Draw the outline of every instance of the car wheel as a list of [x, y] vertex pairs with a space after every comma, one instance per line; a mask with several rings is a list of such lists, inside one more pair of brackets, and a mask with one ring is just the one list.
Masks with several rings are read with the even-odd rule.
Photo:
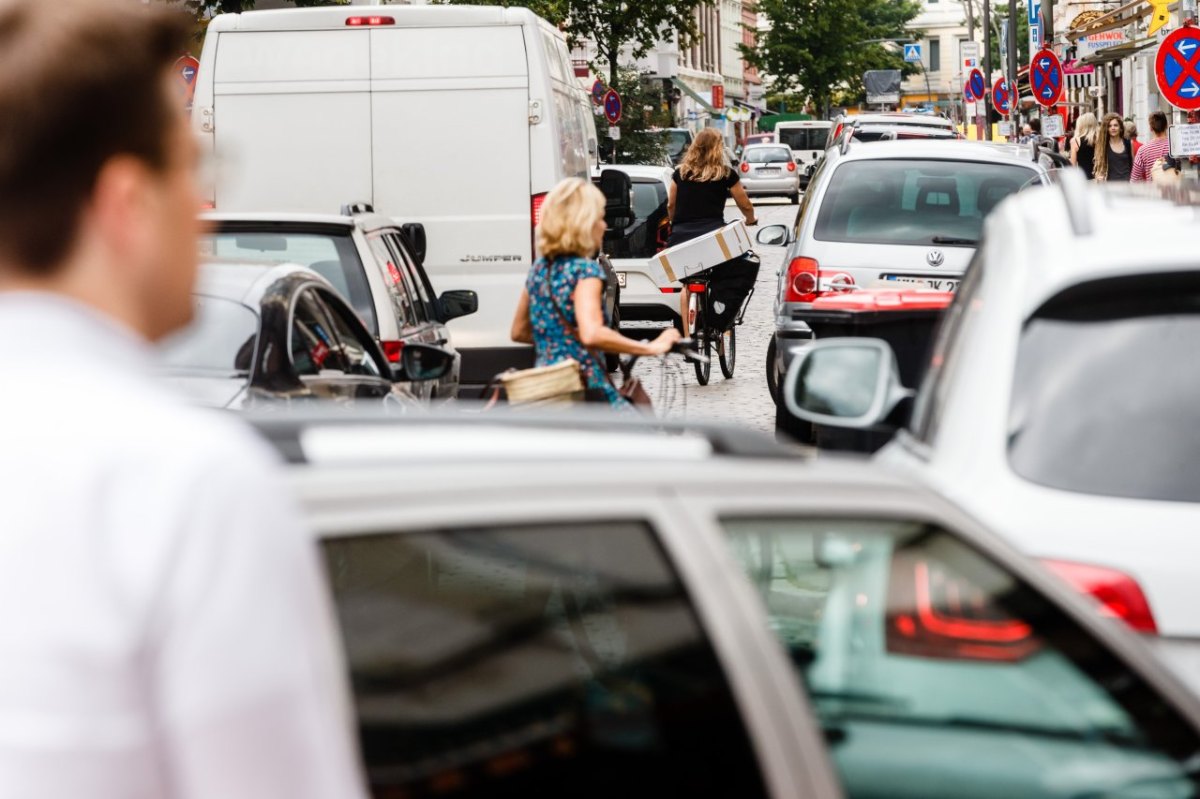
[[777, 376], [775, 372], [776, 340], [773, 334], [768, 345], [766, 359], [766, 379], [768, 392], [773, 402], [778, 404], [779, 400], [778, 391], [778, 383]]
[[790, 196], [791, 203], [794, 205], [798, 205], [800, 201], [800, 195], [798, 191]]
[[812, 446], [816, 444], [814, 427], [811, 423], [795, 418], [788, 410], [785, 403], [776, 402], [775, 431], [777, 440], [786, 443], [798, 443]]

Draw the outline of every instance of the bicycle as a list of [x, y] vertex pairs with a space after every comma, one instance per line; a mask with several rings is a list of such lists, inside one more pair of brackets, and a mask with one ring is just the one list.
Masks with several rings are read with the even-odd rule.
[[660, 420], [675, 417], [682, 418], [686, 416], [686, 393], [683, 377], [684, 368], [679, 362], [667, 357], [671, 355], [682, 355], [684, 360], [693, 362], [699, 368], [700, 362], [710, 362], [709, 357], [696, 350], [694, 341], [687, 339], [681, 339], [672, 346], [668, 352], [657, 356], [630, 356], [622, 361], [619, 368], [623, 382], [630, 380], [633, 368], [641, 358], [652, 358], [658, 362], [660, 370], [657, 380], [643, 381], [643, 387], [650, 397], [655, 414]]
[[[753, 286], [743, 301], [732, 323], [724, 329], [718, 329], [708, 323], [715, 315], [710, 306], [709, 275], [701, 274], [683, 280], [688, 294], [686, 331], [695, 342], [697, 351], [706, 358], [704, 362], [694, 361], [697, 382], [703, 387], [709, 383], [711, 372], [711, 351], [715, 340], [720, 370], [727, 380], [733, 378], [736, 362], [736, 328], [743, 324], [745, 314], [754, 293]], [[740, 256], [757, 260], [757, 256], [751, 251]]]

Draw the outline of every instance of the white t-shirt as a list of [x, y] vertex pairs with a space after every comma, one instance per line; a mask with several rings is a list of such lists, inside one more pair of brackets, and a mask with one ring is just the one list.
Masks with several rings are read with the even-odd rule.
[[84, 307], [48, 294], [0, 294], [0, 347], [4, 353], [0, 397], [0, 797], [31, 799], [249, 798], [334, 799], [363, 795], [340, 651], [315, 549], [303, 534], [271, 451], [232, 417], [186, 405], [152, 378], [152, 352], [140, 339]]

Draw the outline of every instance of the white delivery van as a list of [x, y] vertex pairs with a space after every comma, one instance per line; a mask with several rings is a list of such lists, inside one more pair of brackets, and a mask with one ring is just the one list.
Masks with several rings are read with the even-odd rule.
[[831, 127], [831, 121], [805, 120], [803, 121], [785, 121], [777, 123], [775, 127], [775, 141], [788, 146], [792, 151], [794, 160], [801, 175], [801, 182], [806, 185], [810, 169], [824, 153]]
[[336, 213], [345, 203], [366, 203], [401, 223], [423, 223], [429, 241], [425, 266], [437, 292], [467, 288], [478, 292], [479, 312], [450, 323], [453, 343], [463, 355], [463, 383], [478, 384], [507, 367], [532, 364], [532, 351], [511, 343], [509, 331], [518, 296], [533, 260], [533, 230], [544, 195], [566, 176], [588, 177], [597, 142], [591, 102], [574, 74], [565, 40], [557, 29], [524, 8], [429, 6], [350, 6], [249, 12], [215, 17], [207, 29], [195, 95], [192, 125], [219, 162], [209, 200], [218, 212], [289, 211]]

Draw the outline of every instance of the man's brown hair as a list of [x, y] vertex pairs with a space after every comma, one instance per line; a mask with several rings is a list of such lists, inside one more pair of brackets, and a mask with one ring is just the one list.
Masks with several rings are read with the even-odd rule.
[[79, 220], [103, 165], [116, 155], [132, 155], [159, 171], [167, 165], [167, 134], [182, 107], [173, 107], [165, 82], [168, 66], [183, 53], [191, 28], [187, 16], [156, 3], [144, 4], [131, 0], [0, 0], [0, 260], [30, 273], [48, 273], [66, 257], [75, 242]]
[[1154, 111], [1149, 116], [1149, 126], [1154, 133], [1160, 134], [1166, 131], [1168, 126], [1166, 114], [1161, 111]]

